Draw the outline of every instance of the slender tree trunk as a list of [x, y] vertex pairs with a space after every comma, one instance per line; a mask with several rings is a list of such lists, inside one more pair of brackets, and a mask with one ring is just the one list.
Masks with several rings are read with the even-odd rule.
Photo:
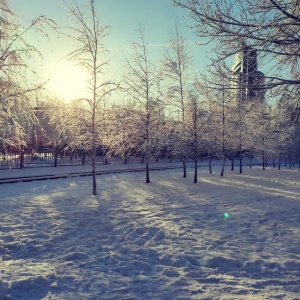
[[273, 166], [275, 169], [276, 165], [276, 160], [274, 156], [273, 158]]
[[249, 165], [251, 169], [252, 167], [252, 157], [250, 157], [250, 164]]
[[24, 160], [24, 145], [21, 146], [20, 155], [20, 169], [23, 169], [25, 165]]
[[81, 162], [83, 166], [85, 163], [85, 151], [82, 151], [82, 161]]
[[146, 161], [146, 183], [150, 183], [150, 178], [149, 167], [149, 163], [147, 158]]
[[225, 112], [225, 93], [223, 88], [222, 90], [222, 96], [223, 94], [222, 100], [223, 98], [222, 105], [222, 151], [223, 159], [221, 172], [220, 176], [223, 177], [225, 168], [225, 163], [226, 159], [225, 154], [225, 123], [226, 119]]
[[240, 162], [239, 167], [239, 171], [240, 169], [239, 173], [240, 173], [244, 172], [242, 170], [243, 163], [243, 159], [244, 158], [240, 157], [239, 162]]
[[231, 171], [235, 170], [234, 169], [234, 158], [232, 158], [231, 161]]
[[186, 164], [185, 160], [182, 161], [183, 165], [183, 178], [186, 178], [187, 176], [186, 168]]
[[57, 167], [58, 157], [58, 146], [55, 146], [54, 149], [54, 167]]
[[195, 159], [194, 162], [194, 183], [197, 183], [198, 175], [198, 171], [197, 173], [198, 169], [197, 159]]
[[212, 169], [211, 160], [211, 156], [209, 156], [209, 171], [211, 175], [212, 173]]
[[[33, 148], [32, 150], [31, 148], [31, 163], [33, 163], [35, 159], [34, 152]], [[5, 162], [5, 158], [4, 156], [4, 160]]]
[[263, 153], [262, 162], [263, 170], [265, 170], [265, 155], [263, 150]]
[[279, 154], [278, 163], [278, 170], [282, 169], [281, 168], [281, 154]]
[[225, 165], [225, 157], [224, 155], [223, 159], [221, 172], [220, 176], [223, 177], [224, 173]]
[[285, 167], [287, 167], [287, 159], [286, 154], [284, 158]]
[[97, 195], [97, 191], [96, 178], [96, 154], [94, 153], [92, 153], [92, 175], [93, 191], [93, 195]]

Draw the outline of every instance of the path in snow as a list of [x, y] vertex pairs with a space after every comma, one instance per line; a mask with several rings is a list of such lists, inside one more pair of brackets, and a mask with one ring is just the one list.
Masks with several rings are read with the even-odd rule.
[[[192, 173], [188, 174], [189, 178], [182, 179], [181, 170], [151, 172], [152, 184], [145, 184], [143, 174], [106, 175], [98, 178], [99, 196], [91, 196], [90, 179], [79, 178], [41, 182], [22, 183], [0, 186], [0, 229], [0, 255], [0, 299], [10, 295], [14, 299], [199, 299], [298, 299], [300, 291], [299, 283], [300, 271], [300, 179], [298, 170], [281, 170], [269, 169], [265, 171], [253, 167], [241, 175], [230, 171], [224, 178], [201, 171], [198, 184], [192, 184]], [[230, 215], [227, 219], [224, 215], [225, 211]]]

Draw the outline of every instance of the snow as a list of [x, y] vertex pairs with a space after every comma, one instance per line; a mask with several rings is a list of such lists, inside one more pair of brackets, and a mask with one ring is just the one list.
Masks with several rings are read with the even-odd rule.
[[[199, 168], [199, 183], [193, 184], [192, 168], [188, 168], [188, 178], [183, 179], [181, 169], [151, 172], [151, 184], [144, 184], [144, 173], [106, 174], [97, 177], [99, 196], [91, 195], [91, 177], [72, 178], [0, 185], [0, 299], [138, 299], [300, 299], [300, 168], [278, 170], [270, 167], [263, 171], [261, 167], [244, 168], [243, 174], [227, 169], [222, 179], [215, 166], [213, 174], [209, 174], [206, 168]], [[53, 168], [25, 169], [18, 171], [23, 175], [34, 172], [44, 173], [79, 171], [71, 168], [67, 170], [62, 167], [59, 172]]]

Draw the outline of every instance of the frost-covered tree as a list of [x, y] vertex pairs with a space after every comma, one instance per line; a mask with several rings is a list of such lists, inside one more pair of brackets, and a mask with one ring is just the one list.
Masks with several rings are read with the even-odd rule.
[[108, 99], [111, 93], [117, 86], [111, 81], [106, 79], [105, 75], [108, 65], [108, 52], [104, 44], [105, 37], [110, 33], [110, 27], [106, 25], [102, 25], [97, 14], [94, 0], [86, 0], [86, 6], [80, 8], [76, 0], [69, 1], [63, 0], [69, 9], [74, 25], [67, 28], [65, 34], [75, 42], [76, 48], [68, 56], [69, 59], [81, 67], [87, 74], [87, 97], [77, 100], [77, 106], [70, 111], [71, 116], [70, 118], [71, 124], [67, 124], [73, 133], [69, 146], [72, 147], [80, 147], [90, 153], [92, 162], [93, 194], [97, 195], [96, 174], [96, 156], [97, 152], [105, 143], [105, 130], [107, 122], [105, 114]]
[[[222, 166], [220, 175], [223, 176], [225, 169], [225, 163], [231, 153], [232, 147], [230, 133], [232, 131], [231, 124], [233, 120], [232, 117], [232, 109], [235, 103], [233, 103], [231, 89], [227, 89], [227, 83], [225, 82], [224, 69], [215, 66], [214, 73], [207, 75], [202, 75], [202, 80], [198, 83], [201, 93], [206, 100], [207, 98], [207, 128], [207, 152], [209, 156], [214, 155], [217, 157], [222, 159]], [[212, 81], [220, 83], [218, 87], [210, 85]], [[211, 173], [211, 166], [210, 171]]]
[[28, 137], [26, 130], [30, 123], [35, 120], [35, 113], [34, 106], [31, 100], [34, 92], [42, 86], [32, 84], [31, 79], [34, 71], [30, 65], [31, 59], [40, 54], [36, 48], [32, 46], [26, 41], [25, 36], [29, 31], [35, 30], [36, 34], [45, 32], [45, 26], [53, 26], [54, 22], [48, 19], [44, 16], [40, 16], [32, 21], [30, 25], [23, 27], [16, 22], [16, 17], [10, 9], [7, 0], [0, 1], [0, 145], [4, 148], [7, 146], [19, 147], [26, 144]]
[[232, 108], [230, 104], [231, 100], [230, 93], [228, 93], [228, 90], [221, 89], [218, 93], [217, 103], [216, 104], [217, 106], [216, 111], [218, 120], [217, 125], [217, 130], [219, 138], [217, 138], [218, 148], [217, 155], [222, 158], [222, 166], [220, 176], [224, 176], [225, 166], [226, 161], [229, 157], [232, 151], [231, 146], [231, 142], [229, 138], [231, 129], [231, 121], [232, 113]]
[[167, 99], [169, 103], [175, 110], [179, 111], [181, 116], [181, 120], [184, 121], [185, 117], [185, 107], [188, 100], [189, 94], [188, 89], [191, 83], [192, 71], [191, 73], [192, 65], [192, 57], [189, 52], [188, 45], [186, 38], [184, 38], [180, 32], [179, 26], [177, 21], [175, 21], [174, 30], [170, 33], [168, 45], [164, 50], [162, 63], [164, 78], [167, 82]]
[[54, 144], [62, 150], [66, 150], [72, 147], [76, 148], [75, 143], [79, 144], [78, 139], [78, 133], [81, 133], [80, 124], [79, 119], [82, 112], [81, 104], [76, 101], [70, 102], [66, 102], [61, 99], [52, 99], [52, 104], [44, 108], [45, 113], [54, 129], [53, 131], [54, 139]]
[[139, 149], [140, 135], [138, 126], [136, 126], [135, 121], [135, 114], [136, 116], [135, 107], [130, 103], [122, 105], [117, 105], [113, 106], [110, 112], [110, 124], [108, 132], [108, 139], [109, 155], [114, 156], [118, 156], [124, 158], [124, 162], [127, 163], [128, 157], [131, 156], [135, 156], [139, 155], [138, 150]]
[[252, 138], [249, 144], [252, 150], [253, 154], [258, 157], [261, 158], [262, 162], [263, 170], [265, 170], [267, 158], [271, 156], [273, 150], [275, 145], [274, 144], [272, 124], [272, 117], [270, 114], [270, 110], [264, 103], [262, 104], [258, 101], [251, 107], [251, 111], [248, 113], [250, 117], [248, 118], [247, 131], [248, 135]]
[[252, 107], [245, 103], [240, 102], [240, 103], [232, 108], [232, 112], [230, 122], [230, 129], [231, 127], [229, 138], [231, 142], [232, 151], [233, 155], [232, 160], [236, 155], [239, 159], [239, 172], [242, 173], [243, 171], [243, 156], [248, 154], [249, 147], [251, 138], [247, 130], [247, 125], [249, 125], [248, 121], [251, 120], [249, 114], [248, 114]]
[[182, 35], [180, 32], [178, 23], [176, 20], [175, 23], [174, 29], [170, 34], [168, 46], [164, 51], [162, 63], [164, 76], [167, 83], [167, 100], [171, 110], [177, 111], [178, 116], [181, 116], [179, 125], [177, 129], [178, 133], [182, 132], [179, 136], [182, 140], [178, 143], [177, 152], [181, 152], [180, 154], [183, 164], [183, 177], [186, 177], [186, 141], [184, 138], [185, 114], [185, 108], [188, 101], [189, 94], [188, 89], [191, 83], [192, 71], [191, 73], [192, 63], [192, 57], [189, 52], [187, 40]]
[[221, 156], [220, 153], [221, 136], [219, 133], [221, 124], [220, 119], [219, 112], [219, 108], [214, 100], [207, 98], [205, 102], [205, 125], [203, 128], [203, 140], [204, 138], [203, 147], [203, 151], [205, 155], [208, 159], [209, 172], [212, 173], [212, 161], [213, 157], [217, 157]]
[[194, 183], [197, 183], [198, 179], [198, 161], [200, 157], [203, 150], [203, 133], [205, 122], [205, 112], [202, 108], [200, 103], [198, 91], [195, 89], [190, 90], [189, 98], [189, 102], [186, 107], [186, 113], [187, 117], [186, 121], [185, 132], [187, 140], [187, 144], [189, 148], [189, 156], [194, 162]]
[[290, 155], [292, 151], [297, 149], [295, 144], [297, 140], [296, 139], [296, 133], [297, 127], [292, 121], [291, 123], [290, 114], [278, 107], [271, 109], [267, 116], [268, 120], [268, 124], [269, 128], [268, 137], [270, 140], [267, 145], [269, 146], [267, 149], [268, 153], [270, 153], [274, 161], [277, 157], [278, 163], [278, 168], [280, 169], [282, 160], [286, 155]]
[[132, 42], [132, 54], [130, 59], [126, 58], [125, 68], [126, 72], [123, 77], [123, 90], [128, 98], [132, 101], [135, 107], [134, 114], [135, 112], [134, 121], [135, 125], [138, 130], [139, 139], [138, 148], [137, 150], [145, 157], [146, 169], [146, 183], [150, 183], [149, 162], [153, 145], [155, 133], [160, 120], [159, 116], [162, 104], [160, 88], [161, 75], [161, 71], [155, 67], [149, 52], [149, 42], [145, 35], [144, 29], [139, 25], [138, 31], [138, 37], [137, 41]]

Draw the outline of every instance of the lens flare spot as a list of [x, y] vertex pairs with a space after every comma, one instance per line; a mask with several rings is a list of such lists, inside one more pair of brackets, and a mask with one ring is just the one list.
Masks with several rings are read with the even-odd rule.
[[225, 212], [224, 215], [225, 218], [228, 218], [229, 217], [229, 213]]

